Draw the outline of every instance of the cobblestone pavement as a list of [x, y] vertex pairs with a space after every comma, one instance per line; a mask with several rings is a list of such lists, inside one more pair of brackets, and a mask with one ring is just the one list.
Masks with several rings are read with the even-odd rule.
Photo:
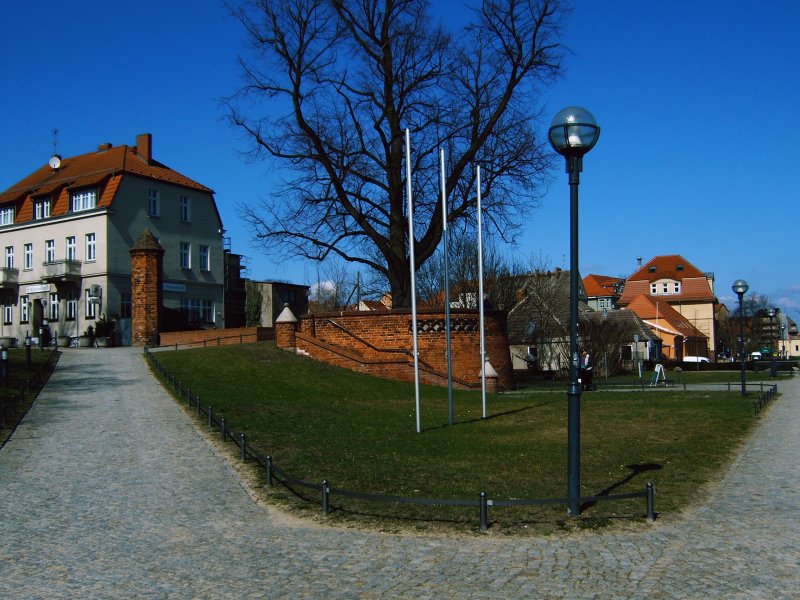
[[800, 598], [800, 487], [795, 471], [800, 459], [800, 380], [782, 383], [784, 397], [775, 403], [718, 488], [714, 502], [671, 524], [657, 523], [637, 531], [516, 540], [473, 535], [461, 539], [389, 535], [288, 523], [252, 500], [234, 470], [149, 376], [139, 354], [131, 349], [66, 350], [52, 379], [10, 442], [0, 452], [0, 598], [386, 598]]

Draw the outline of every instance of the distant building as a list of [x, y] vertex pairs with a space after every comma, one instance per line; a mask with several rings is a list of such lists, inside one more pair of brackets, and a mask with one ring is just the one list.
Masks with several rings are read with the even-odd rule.
[[[629, 307], [637, 297], [644, 296], [653, 301], [653, 305], [668, 306], [683, 317], [707, 339], [706, 351], [699, 355], [715, 360], [716, 350], [716, 330], [715, 309], [717, 302], [714, 292], [714, 273], [704, 273], [680, 255], [655, 256], [627, 279], [623, 292], [617, 303], [621, 308]], [[643, 314], [638, 315], [644, 319]]]
[[2, 305], [2, 335], [20, 339], [43, 328], [63, 336], [78, 336], [102, 314], [116, 321], [124, 342], [130, 338], [130, 319], [132, 311], [130, 249], [145, 229], [149, 229], [163, 248], [163, 303], [167, 308], [182, 312], [185, 320], [207, 326], [216, 326], [224, 309], [222, 225], [212, 190], [154, 159], [151, 134], [137, 135], [136, 146], [101, 144], [95, 152], [67, 158], [55, 156], [46, 164], [0, 194], [0, 244], [4, 259], [0, 268], [0, 301]]
[[588, 306], [594, 310], [601, 311], [614, 310], [618, 308], [617, 303], [622, 294], [626, 282], [622, 278], [591, 274], [583, 278], [583, 283], [586, 293]]

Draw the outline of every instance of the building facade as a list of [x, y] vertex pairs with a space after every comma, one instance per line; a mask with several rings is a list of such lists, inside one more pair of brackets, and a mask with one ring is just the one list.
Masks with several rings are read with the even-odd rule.
[[224, 269], [223, 260], [222, 225], [212, 190], [152, 159], [152, 135], [138, 135], [135, 146], [103, 144], [94, 152], [66, 159], [57, 157], [0, 195], [0, 251], [4, 252], [0, 278], [0, 303], [2, 307], [2, 335], [20, 340], [43, 330], [51, 335], [79, 336], [102, 315], [116, 321], [123, 343], [129, 338], [132, 309], [130, 250], [144, 229], [149, 229], [164, 249], [163, 272], [163, 306], [183, 312], [187, 320], [205, 326], [222, 326]]

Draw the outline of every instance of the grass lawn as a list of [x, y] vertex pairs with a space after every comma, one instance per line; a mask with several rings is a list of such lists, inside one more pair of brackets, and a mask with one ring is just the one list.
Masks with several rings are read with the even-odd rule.
[[[455, 426], [447, 426], [447, 389], [422, 386], [421, 434], [416, 434], [413, 385], [361, 375], [276, 349], [271, 343], [157, 353], [157, 360], [224, 418], [229, 429], [246, 432], [249, 444], [272, 456], [275, 464], [300, 479], [318, 483], [327, 478], [330, 486], [370, 493], [417, 497], [474, 499], [483, 491], [491, 499], [565, 497], [566, 491], [566, 387], [558, 394], [524, 393], [488, 396], [488, 419], [481, 419], [481, 393], [455, 391]], [[661, 392], [590, 392], [582, 395], [582, 496], [643, 491], [649, 479], [657, 485], [656, 511], [663, 516], [675, 514], [698, 498], [703, 484], [717, 477], [734, 450], [756, 423], [751, 399], [742, 399], [737, 392]], [[432, 523], [478, 523], [477, 511], [471, 507], [396, 505], [332, 496], [332, 519], [374, 521], [381, 527], [427, 527]], [[562, 505], [545, 507], [492, 507], [490, 516], [495, 530], [550, 529], [562, 526], [566, 510]], [[580, 523], [595, 527], [618, 515], [644, 514], [644, 498], [614, 502], [603, 502], [587, 508]], [[295, 502], [290, 494], [277, 491], [272, 494], [301, 510], [319, 511], [318, 505]]]
[[[26, 366], [25, 353], [24, 349], [9, 349], [8, 354], [8, 366], [9, 380], [6, 385], [0, 387], [0, 426], [0, 447], [6, 442], [35, 399], [39, 389], [43, 386], [50, 374], [49, 370], [41, 371], [46, 363], [57, 357], [51, 357], [52, 350], [40, 351], [34, 348], [31, 353], [31, 367]], [[21, 387], [30, 380], [31, 384], [27, 396], [21, 397]], [[41, 376], [38, 380], [35, 376], [41, 372]]]

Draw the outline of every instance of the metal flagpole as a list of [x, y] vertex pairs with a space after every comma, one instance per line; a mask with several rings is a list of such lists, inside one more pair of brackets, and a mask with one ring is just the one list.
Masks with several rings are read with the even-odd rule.
[[477, 218], [478, 240], [478, 262], [479, 284], [479, 308], [480, 330], [480, 351], [481, 367], [482, 389], [482, 417], [486, 418], [487, 414], [486, 405], [486, 370], [484, 316], [483, 258], [482, 239], [482, 223], [481, 190], [480, 168], [478, 165], [476, 170], [477, 188]]
[[440, 167], [443, 226], [444, 258], [445, 318], [446, 350], [448, 390], [449, 424], [452, 425], [454, 421], [453, 413], [452, 359], [451, 346], [450, 300], [449, 273], [449, 242], [447, 222], [448, 221], [445, 182], [444, 150], [440, 148]]
[[415, 273], [414, 232], [413, 221], [413, 205], [411, 179], [410, 144], [410, 135], [409, 130], [407, 127], [405, 131], [406, 143], [406, 177], [408, 208], [409, 242], [409, 253], [411, 280], [412, 320], [413, 352], [414, 361], [415, 391], [416, 432], [421, 433], [420, 412], [419, 364], [416, 304]]

